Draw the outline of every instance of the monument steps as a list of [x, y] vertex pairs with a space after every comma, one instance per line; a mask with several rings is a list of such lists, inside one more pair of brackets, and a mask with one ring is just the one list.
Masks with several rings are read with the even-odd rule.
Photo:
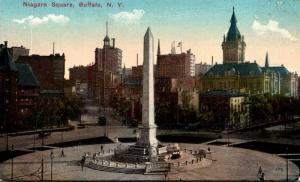
[[87, 163], [85, 166], [92, 169], [101, 171], [117, 173], [135, 174], [140, 174], [144, 173], [144, 169], [138, 168], [139, 169], [133, 168], [118, 168], [114, 167], [104, 166], [90, 162], [91, 163]]

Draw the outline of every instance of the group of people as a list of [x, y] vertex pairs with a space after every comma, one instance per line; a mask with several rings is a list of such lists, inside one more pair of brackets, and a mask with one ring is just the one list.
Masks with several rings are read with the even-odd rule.
[[264, 172], [262, 171], [262, 167], [260, 166], [258, 170], [257, 177], [258, 180], [260, 181], [264, 181]]

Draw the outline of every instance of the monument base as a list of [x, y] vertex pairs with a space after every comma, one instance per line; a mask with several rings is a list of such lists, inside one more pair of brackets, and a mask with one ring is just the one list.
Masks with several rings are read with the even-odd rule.
[[164, 160], [166, 153], [167, 155], [167, 147], [159, 144], [157, 147], [144, 146], [132, 145], [126, 150], [124, 151], [116, 151], [114, 158], [120, 161], [131, 163], [139, 163], [152, 162], [156, 162], [163, 158]]

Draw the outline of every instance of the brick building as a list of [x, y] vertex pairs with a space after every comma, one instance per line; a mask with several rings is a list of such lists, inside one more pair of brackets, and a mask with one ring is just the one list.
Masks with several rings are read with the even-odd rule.
[[96, 92], [96, 67], [94, 63], [91, 64], [87, 66], [88, 82], [87, 87], [88, 85], [88, 93], [87, 91], [88, 98], [95, 98]]
[[186, 78], [195, 76], [195, 57], [191, 52], [189, 49], [186, 53], [174, 54], [161, 55], [159, 50], [158, 49], [157, 62], [157, 71], [156, 76], [159, 77], [180, 78]]
[[202, 113], [207, 113], [205, 114], [211, 113], [212, 117], [214, 117], [214, 123], [210, 123], [219, 129], [224, 129], [228, 128], [232, 129], [243, 128], [249, 125], [250, 119], [249, 102], [249, 98], [245, 94], [241, 94], [236, 92], [224, 91], [211, 91], [199, 95], [199, 112]]
[[20, 47], [16, 47], [16, 46], [9, 48], [8, 49], [9, 52], [12, 57], [13, 61], [17, 60], [19, 57], [20, 56], [28, 56], [29, 54], [29, 49], [28, 49], [21, 45]]
[[63, 93], [64, 89], [64, 85], [65, 63], [65, 55], [56, 54], [54, 55], [52, 54], [48, 56], [33, 55], [29, 56], [20, 56], [17, 61], [17, 63], [20, 63], [29, 64], [31, 67], [40, 84], [40, 88], [42, 92], [47, 92], [49, 91], [55, 93]]
[[104, 43], [103, 48], [95, 48], [95, 68], [96, 84], [95, 97], [99, 103], [101, 107], [107, 107], [111, 106], [112, 98], [113, 93], [116, 92], [117, 87], [121, 84], [122, 64], [122, 50], [116, 47], [115, 46], [115, 40], [116, 39], [112, 38], [112, 45], [107, 31], [107, 33], [103, 41]]
[[84, 66], [80, 65], [82, 66], [74, 66], [71, 68], [69, 68], [69, 79], [71, 82], [71, 83], [75, 84], [76, 82], [87, 83], [88, 79], [88, 66]]
[[35, 109], [37, 102], [39, 84], [30, 66], [26, 64], [15, 63], [12, 56], [10, 55], [8, 46], [6, 41], [5, 44], [0, 46], [0, 114], [0, 126], [1, 132], [6, 131], [11, 131], [16, 130], [20, 128], [26, 128], [24, 121], [27, 117], [31, 116]]

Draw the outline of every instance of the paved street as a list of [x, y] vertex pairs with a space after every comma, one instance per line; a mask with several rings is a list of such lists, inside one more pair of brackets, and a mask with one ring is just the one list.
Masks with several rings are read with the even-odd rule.
[[[98, 112], [99, 108], [94, 102], [88, 101], [85, 107], [87, 114], [82, 114], [82, 123], [87, 124], [93, 124], [92, 126], [88, 125], [84, 128], [80, 129], [75, 128], [74, 130], [61, 132], [54, 132], [49, 136], [44, 138], [44, 145], [48, 145], [56, 143], [65, 142], [83, 139], [93, 138], [98, 137], [105, 136], [106, 132], [112, 140], [119, 137], [132, 137], [136, 136], [133, 133], [134, 128], [128, 128], [124, 126], [117, 126], [121, 124], [116, 119], [112, 117], [113, 113], [110, 111], [102, 112], [102, 116], [103, 115], [107, 117], [107, 121], [108, 126], [107, 127], [97, 125], [98, 117], [99, 116]], [[22, 136], [10, 136], [8, 141], [9, 145], [13, 144], [15, 148], [32, 148], [34, 145], [34, 135], [24, 135]], [[6, 135], [0, 137], [0, 151], [6, 150]], [[36, 135], [35, 146], [42, 146], [42, 139]], [[80, 122], [74, 121], [70, 122], [75, 126]]]
[[[214, 160], [212, 164], [204, 168], [196, 165], [186, 167], [180, 169], [177, 174], [169, 174], [167, 178], [170, 180], [232, 180], [257, 180], [256, 174], [260, 165], [265, 175], [265, 180], [286, 180], [286, 160], [277, 156], [265, 153], [249, 150], [230, 147], [218, 146], [209, 146], [212, 152], [212, 157]], [[82, 172], [80, 166], [76, 165], [76, 161], [80, 160], [81, 156], [86, 152], [100, 152], [100, 145], [88, 145], [86, 146], [78, 146], [65, 148], [66, 157], [63, 158], [59, 157], [60, 149], [54, 149], [53, 178], [55, 180], [72, 180], [70, 181], [82, 180], [160, 180], [164, 179], [164, 175], [153, 175], [131, 174], [106, 172], [85, 168]], [[20, 180], [39, 180], [41, 175], [41, 169], [40, 171], [42, 156], [44, 159], [44, 180], [49, 180], [51, 171], [50, 164], [50, 150], [45, 151], [40, 151], [14, 158], [14, 178]], [[0, 179], [9, 179], [11, 172], [11, 159], [0, 164]], [[289, 179], [295, 179], [299, 173], [299, 168], [289, 161]], [[208, 145], [196, 144], [180, 144], [180, 147], [194, 150], [207, 149]], [[114, 148], [116, 144], [105, 144], [104, 149]]]

